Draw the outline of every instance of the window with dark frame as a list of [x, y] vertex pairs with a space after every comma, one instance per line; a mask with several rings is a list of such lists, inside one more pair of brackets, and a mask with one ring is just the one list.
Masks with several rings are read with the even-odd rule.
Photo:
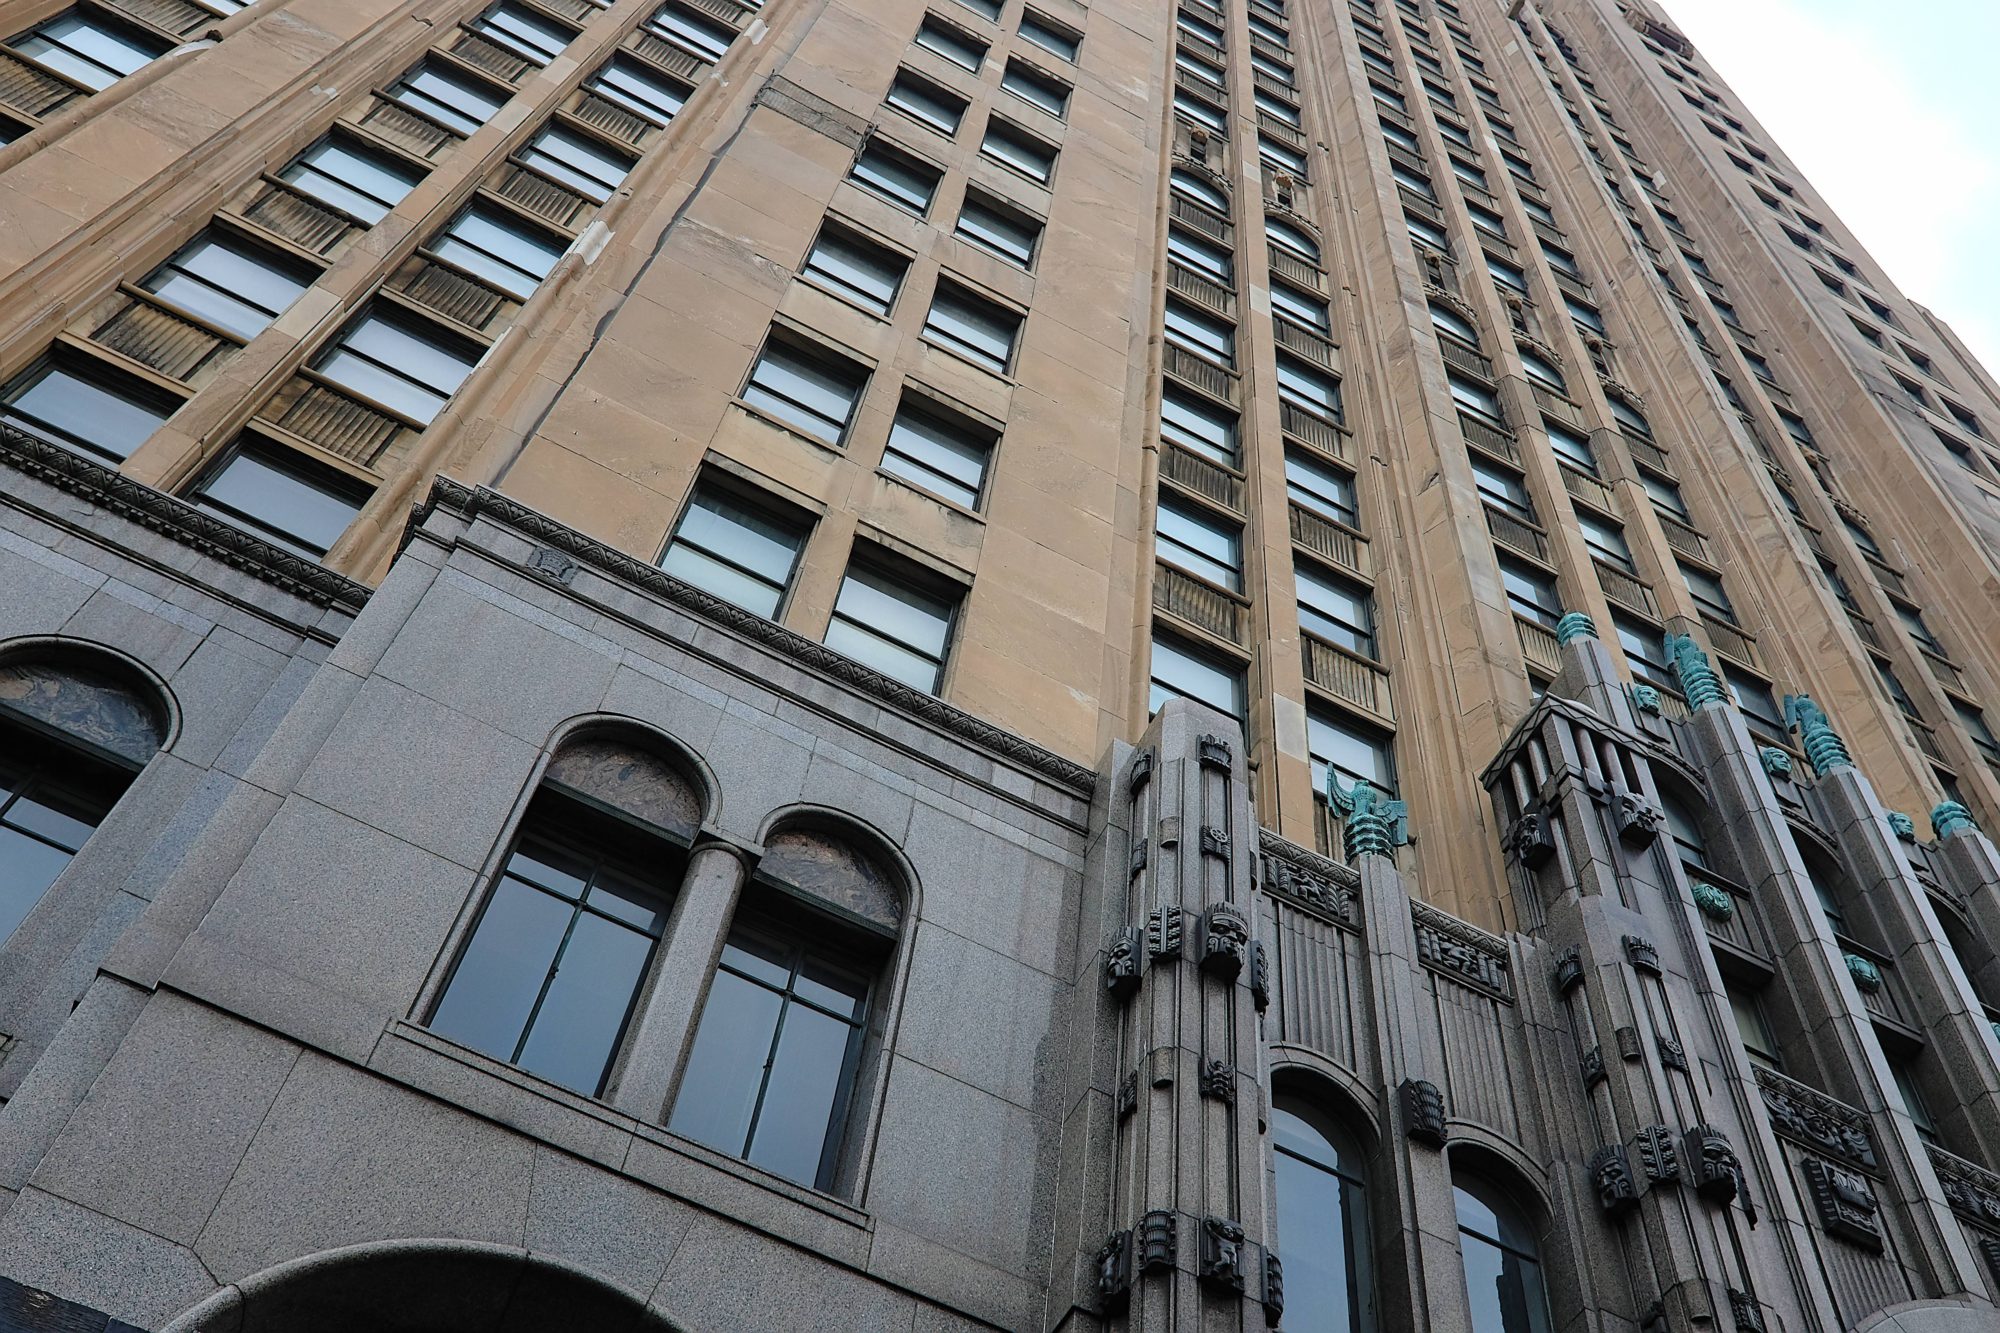
[[223, 518], [272, 543], [314, 559], [322, 558], [346, 531], [374, 491], [366, 483], [308, 459], [291, 449], [263, 443], [245, 443], [232, 450], [219, 464], [208, 470], [187, 497], [194, 506]]
[[502, 91], [456, 66], [435, 57], [428, 57], [386, 90], [388, 99], [461, 136], [468, 136], [487, 122], [510, 97], [512, 91]]
[[247, 341], [263, 331], [319, 276], [319, 270], [304, 261], [259, 244], [226, 227], [212, 224], [138, 284], [178, 309]]
[[510, 0], [502, 0], [466, 25], [469, 30], [537, 67], [546, 66], [570, 44], [576, 32]]
[[838, 353], [788, 333], [774, 330], [754, 364], [741, 396], [744, 401], [759, 408], [801, 432], [837, 447], [843, 442], [869, 374], [867, 369]]
[[952, 631], [963, 589], [945, 587], [945, 580], [885, 554], [857, 552], [850, 560], [823, 643], [916, 689], [935, 694], [941, 686]]
[[965, 98], [907, 69], [899, 69], [885, 98], [885, 103], [931, 129], [947, 137], [955, 136], [969, 103]]
[[568, 239], [529, 220], [519, 212], [486, 200], [474, 200], [427, 244], [430, 252], [444, 262], [474, 276], [514, 298], [525, 302], [570, 247]]
[[518, 162], [596, 203], [605, 203], [624, 181], [636, 161], [628, 154], [590, 135], [561, 124], [549, 124], [534, 135], [515, 155]]
[[956, 283], [940, 279], [923, 328], [924, 336], [997, 374], [1006, 374], [1011, 366], [1023, 319], [1020, 313], [978, 295]]
[[890, 430], [881, 466], [885, 472], [970, 510], [979, 509], [987, 474], [999, 432], [906, 390]]
[[647, 63], [621, 54], [606, 62], [584, 85], [591, 92], [658, 127], [670, 124], [694, 91], [691, 87], [658, 71]]
[[927, 216], [942, 177], [940, 169], [878, 138], [868, 142], [857, 157], [850, 174], [852, 180], [920, 217]]
[[1025, 269], [1032, 269], [1043, 230], [1043, 221], [975, 188], [968, 187], [958, 217], [954, 234]]
[[775, 619], [789, 590], [812, 526], [808, 515], [755, 493], [746, 485], [735, 484], [724, 474], [703, 476], [694, 487], [658, 564], [668, 574], [766, 618]]
[[71, 79], [93, 92], [102, 90], [167, 53], [171, 44], [132, 25], [120, 22], [98, 10], [74, 7], [6, 40], [4, 45]]
[[369, 227], [381, 221], [428, 174], [428, 168], [419, 166], [376, 146], [334, 132], [309, 147], [278, 173], [278, 177], [305, 195]]
[[35, 363], [0, 394], [0, 421], [44, 439], [115, 461], [123, 461], [178, 409], [183, 401], [93, 359], [57, 352]]
[[878, 316], [886, 316], [893, 306], [910, 263], [906, 255], [869, 240], [845, 226], [830, 221], [824, 225], [800, 268], [801, 274]]
[[366, 309], [316, 360], [313, 367], [324, 379], [422, 425], [428, 425], [444, 408], [485, 351], [481, 345], [390, 304], [379, 303]]

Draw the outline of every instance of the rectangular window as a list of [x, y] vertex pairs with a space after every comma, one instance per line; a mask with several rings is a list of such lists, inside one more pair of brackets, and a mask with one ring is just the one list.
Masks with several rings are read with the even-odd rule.
[[1787, 732], [1786, 725], [1768, 685], [1725, 663], [1720, 663], [1724, 677], [1735, 697], [1738, 708], [1754, 731], [1763, 731], [1768, 737], [1783, 738]]
[[1429, 179], [1420, 173], [1399, 163], [1392, 163], [1392, 177], [1399, 184], [1425, 200], [1436, 203], [1437, 197]]
[[1740, 1041], [1753, 1064], [1780, 1073], [1783, 1069], [1778, 1044], [1769, 1025], [1759, 996], [1754, 992], [1725, 981], [1725, 988]]
[[1599, 466], [1588, 438], [1556, 424], [1544, 418], [1544, 426], [1553, 450], [1558, 460], [1592, 476], [1598, 476]]
[[1308, 743], [1313, 789], [1317, 793], [1326, 793], [1329, 773], [1337, 780], [1343, 792], [1349, 790], [1361, 779], [1390, 797], [1396, 792], [1396, 773], [1391, 738], [1327, 710], [1308, 708]]
[[1151, 645], [1149, 713], [1156, 713], [1168, 698], [1187, 698], [1239, 719], [1245, 713], [1245, 691], [1242, 667], [1155, 627]]
[[486, 349], [405, 312], [385, 305], [372, 309], [347, 328], [316, 362], [314, 368], [331, 382], [422, 425], [427, 425], [441, 412]]
[[256, 244], [227, 229], [213, 225], [141, 281], [143, 287], [180, 310], [247, 340], [253, 338], [293, 303], [318, 275], [316, 268]]
[[1023, 38], [1068, 62], [1075, 63], [1082, 38], [1073, 31], [1030, 10], [1024, 12], [1018, 31]]
[[462, 136], [467, 136], [490, 119], [511, 94], [497, 90], [459, 68], [432, 57], [405, 75], [386, 91], [387, 97], [408, 109]]
[[997, 22], [1002, 8], [1001, 0], [958, 0], [963, 6], [989, 20]]
[[996, 118], [990, 118], [980, 150], [982, 156], [1018, 171], [1039, 183], [1046, 184], [1051, 180], [1057, 157], [1057, 149], [1009, 123]]
[[1331, 327], [1329, 307], [1325, 301], [1298, 291], [1285, 283], [1273, 281], [1270, 287], [1273, 314], [1330, 337]]
[[979, 508], [988, 467], [997, 439], [996, 432], [936, 407], [906, 392], [892, 425], [881, 465], [884, 471], [971, 510]]
[[1893, 1078], [1903, 1103], [1921, 1140], [1932, 1146], [1942, 1146], [1935, 1121], [1917, 1083], [1911, 1059], [1891, 1059], [1889, 1062]]
[[1373, 660], [1377, 655], [1371, 594], [1365, 588], [1301, 562], [1294, 562], [1300, 629]]
[[7, 40], [5, 45], [93, 91], [100, 91], [166, 53], [169, 43], [94, 11], [75, 9]]
[[660, 8], [646, 24], [647, 28], [670, 43], [708, 63], [719, 62], [737, 35], [734, 28], [673, 3]]
[[1981, 423], [1975, 414], [1952, 400], [1942, 399], [1946, 409], [1960, 427], [1976, 438], [1985, 439], [1986, 433]]
[[1160, 494], [1156, 516], [1156, 556], [1167, 564], [1236, 593], [1242, 590], [1241, 528], [1191, 503]]
[[757, 614], [774, 619], [787, 592], [810, 531], [810, 521], [800, 512], [750, 497], [744, 489], [709, 478], [698, 483], [658, 564], [665, 572]]
[[886, 316], [893, 305], [909, 265], [908, 257], [865, 239], [843, 227], [830, 223], [824, 226], [800, 269], [802, 274], [877, 315]]
[[591, 92], [657, 126], [666, 126], [677, 115], [692, 92], [691, 88], [654, 70], [643, 62], [619, 55], [605, 64], [585, 85]]
[[915, 44], [932, 51], [969, 71], [977, 72], [981, 67], [989, 49], [987, 43], [954, 24], [949, 23], [934, 15], [926, 15], [916, 35]]
[[1983, 757], [1989, 764], [2000, 765], [2000, 741], [1985, 720], [1982, 710], [1972, 705], [1953, 699], [1952, 705], [1955, 716]]
[[1161, 436], [1174, 444], [1233, 468], [1237, 465], [1237, 416], [1233, 413], [1170, 383], [1163, 386], [1161, 401]]
[[428, 169], [412, 164], [381, 149], [331, 134], [305, 150], [279, 173], [279, 177], [306, 195], [368, 226], [379, 222], [424, 178]]
[[1005, 90], [1058, 119], [1065, 117], [1071, 90], [1069, 86], [1040, 72], [1018, 60], [1010, 60], [1006, 66], [1001, 85]]
[[1549, 629], [1553, 629], [1563, 612], [1554, 576], [1525, 563], [1506, 556], [1499, 556], [1498, 563], [1507, 599], [1516, 613]]
[[1453, 398], [1458, 405], [1482, 420], [1497, 422], [1504, 420], [1502, 406], [1495, 391], [1466, 377], [1448, 372], [1448, 384]]
[[1281, 353], [1277, 358], [1277, 378], [1280, 399], [1338, 423], [1344, 421], [1340, 383], [1337, 377], [1312, 367], [1297, 359]]
[[879, 140], [871, 140], [857, 158], [850, 174], [854, 181], [921, 217], [927, 215], [942, 177], [939, 169]]
[[1228, 248], [1182, 231], [1176, 227], [1169, 229], [1167, 244], [1169, 257], [1184, 268], [1191, 270], [1223, 286], [1233, 285], [1233, 254]]
[[1257, 142], [1260, 161], [1269, 170], [1290, 175], [1299, 180], [1307, 180], [1310, 175], [1307, 159], [1302, 153], [1267, 137], [1260, 135]]
[[282, 547], [316, 559], [323, 556], [343, 534], [373, 492], [365, 484], [278, 447], [247, 445], [233, 452], [219, 467], [213, 469], [188, 496], [189, 502]]
[[1912, 638], [1922, 647], [1940, 657], [1949, 656], [1918, 610], [1892, 598], [1890, 604]]
[[967, 100], [905, 69], [898, 71], [886, 97], [888, 104], [947, 137], [955, 135], [961, 123], [968, 104]]
[[1600, 335], [1605, 335], [1607, 331], [1600, 311], [1595, 307], [1571, 297], [1565, 296], [1564, 303], [1574, 322], [1580, 326]]
[[1469, 456], [1476, 487], [1485, 502], [1513, 517], [1529, 523], [1536, 522], [1530, 496], [1522, 477], [1475, 453]]
[[1637, 472], [1638, 479], [1650, 497], [1656, 508], [1686, 523], [1692, 523], [1691, 513], [1678, 486], [1640, 468]]
[[180, 401], [92, 361], [48, 358], [30, 369], [6, 389], [0, 420], [40, 438], [75, 447], [119, 462], [126, 458], [178, 408]]
[[520, 213], [482, 200], [467, 206], [427, 247], [439, 259], [478, 278], [518, 300], [526, 300], [567, 251], [568, 240], [527, 220]]
[[1288, 102], [1260, 88], [1255, 90], [1253, 97], [1254, 104], [1259, 112], [1293, 128], [1303, 130], [1301, 111]]
[[1676, 565], [1690, 594], [1704, 612], [1726, 623], [1737, 624], [1736, 613], [1719, 576], [1677, 560]]
[[[1449, 158], [1453, 173], [1461, 182], [1470, 184], [1482, 190], [1486, 190], [1488, 183], [1486, 174], [1481, 168], [1463, 161], [1454, 155]], [[1496, 216], [1488, 212], [1487, 217]]]
[[565, 126], [550, 125], [538, 132], [518, 153], [517, 161], [596, 203], [605, 203], [623, 181], [633, 165], [632, 157], [602, 142]]
[[932, 586], [920, 590], [913, 572], [857, 554], [847, 569], [824, 640], [826, 645], [917, 689], [936, 694], [939, 687], [958, 598]]
[[470, 30], [536, 66], [545, 66], [566, 48], [575, 35], [573, 31], [508, 0], [504, 0], [467, 25]]
[[1613, 624], [1628, 664], [1635, 678], [1641, 682], [1678, 693], [1678, 681], [1667, 664], [1663, 633], [1658, 627], [1614, 613]]
[[968, 188], [956, 225], [957, 235], [1023, 268], [1032, 267], [1044, 226], [1040, 220], [975, 189]]
[[1193, 125], [1199, 126], [1217, 135], [1226, 134], [1228, 122], [1226, 112], [1220, 107], [1190, 94], [1184, 89], [1176, 89], [1173, 99], [1173, 106], [1176, 114]]
[[844, 439], [869, 372], [848, 358], [774, 332], [756, 361], [741, 396], [744, 401], [758, 407], [806, 434], [836, 447]]
[[1170, 299], [1165, 304], [1164, 313], [1165, 335], [1169, 342], [1180, 348], [1228, 367], [1234, 366], [1235, 328], [1229, 322], [1206, 314], [1182, 302]]
[[956, 284], [940, 281], [924, 326], [925, 337], [947, 347], [995, 373], [1004, 374], [1010, 366], [1022, 320], [1022, 315], [978, 296]]
[[1497, 285], [1521, 295], [1526, 295], [1528, 290], [1525, 271], [1514, 265], [1487, 255], [1485, 261], [1488, 272]]
[[1587, 548], [1593, 557], [1629, 573], [1636, 572], [1631, 551], [1620, 525], [1577, 508], [1574, 513]]

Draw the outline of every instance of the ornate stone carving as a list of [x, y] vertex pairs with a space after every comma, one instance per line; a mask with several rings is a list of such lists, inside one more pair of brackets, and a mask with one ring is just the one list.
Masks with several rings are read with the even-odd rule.
[[1233, 762], [1233, 750], [1229, 741], [1222, 737], [1205, 733], [1198, 738], [1198, 759], [1201, 766], [1225, 769], [1229, 769]]
[[1768, 1333], [1761, 1305], [1754, 1296], [1729, 1286], [1726, 1292], [1736, 1333]]
[[1441, 1091], [1432, 1082], [1416, 1079], [1406, 1079], [1399, 1085], [1399, 1099], [1404, 1118], [1406, 1135], [1412, 1140], [1438, 1148], [1445, 1146], [1448, 1137], [1446, 1109]]
[[1105, 988], [1115, 999], [1126, 1000], [1139, 989], [1140, 979], [1142, 943], [1141, 932], [1138, 927], [1121, 927], [1113, 937], [1105, 959]]
[[1199, 842], [1200, 850], [1204, 854], [1216, 856], [1226, 861], [1231, 857], [1231, 840], [1229, 834], [1221, 828], [1205, 825], [1200, 828]]
[[1854, 766], [1850, 755], [1826, 715], [1807, 694], [1786, 695], [1784, 702], [1784, 718], [1788, 727], [1797, 731], [1809, 762], [1817, 775], [1824, 776], [1832, 772]]
[[1691, 710], [1723, 702], [1725, 697], [1721, 683], [1706, 655], [1690, 636], [1668, 633], [1664, 642], [1665, 654], [1674, 671]]
[[1133, 1275], [1134, 1233], [1129, 1229], [1112, 1232], [1097, 1253], [1094, 1262], [1097, 1289], [1102, 1306], [1108, 1312], [1120, 1311], [1128, 1305]]
[[1128, 792], [1135, 794], [1152, 778], [1156, 760], [1156, 752], [1150, 746], [1137, 751], [1133, 757], [1128, 777]]
[[1173, 1269], [1177, 1260], [1178, 1218], [1173, 1212], [1166, 1210], [1152, 1210], [1143, 1215], [1136, 1229], [1135, 1239], [1138, 1272], [1145, 1273]]
[[1255, 1009], [1261, 1014], [1268, 1009], [1271, 997], [1269, 955], [1264, 941], [1258, 940], [1250, 944], [1250, 973], [1249, 984]]
[[1683, 1136], [1682, 1151], [1687, 1176], [1697, 1194], [1713, 1202], [1725, 1205], [1741, 1196], [1745, 1210], [1754, 1222], [1755, 1213], [1748, 1196], [1746, 1179], [1739, 1159], [1722, 1130], [1710, 1125], [1695, 1125]]
[[1660, 807], [1631, 792], [1620, 792], [1616, 829], [1622, 841], [1633, 846], [1645, 846], [1654, 841], [1664, 823], [1664, 812]]
[[1836, 1099], [1761, 1066], [1755, 1073], [1773, 1131], [1811, 1147], [1821, 1153], [1873, 1171], [1878, 1165], [1866, 1116]]
[[1115, 1115], [1121, 1121], [1137, 1111], [1139, 1075], [1135, 1070], [1128, 1073], [1119, 1084], [1116, 1096]]
[[1858, 990], [1865, 995], [1874, 995], [1882, 989], [1883, 977], [1877, 965], [1863, 956], [1850, 952], [1843, 955], [1845, 965]]
[[1208, 1060], [1202, 1067], [1199, 1078], [1199, 1088], [1201, 1096], [1230, 1104], [1235, 1102], [1237, 1083], [1237, 1070], [1224, 1060]]
[[1690, 892], [1697, 907], [1706, 916], [1719, 922], [1726, 922], [1735, 915], [1736, 907], [1733, 896], [1727, 890], [1704, 880], [1693, 880], [1690, 885]]
[[1224, 1291], [1242, 1293], [1246, 1287], [1246, 1242], [1243, 1228], [1233, 1220], [1211, 1216], [1204, 1218], [1198, 1260], [1198, 1278], [1205, 1284]]
[[1653, 686], [1642, 684], [1635, 684], [1630, 687], [1630, 696], [1635, 707], [1641, 713], [1658, 717], [1662, 712], [1662, 700], [1659, 690]]
[[2000, 1175], [1933, 1147], [1929, 1154], [1949, 1206], [1965, 1217], [1990, 1227], [2000, 1226]]
[[1506, 851], [1528, 869], [1537, 869], [1549, 862], [1557, 850], [1554, 835], [1552, 816], [1546, 808], [1537, 806], [1526, 811], [1514, 822], [1505, 835]]
[[1637, 1184], [1626, 1147], [1622, 1144], [1609, 1144], [1598, 1149], [1591, 1157], [1588, 1167], [1604, 1213], [1614, 1221], [1620, 1220], [1637, 1209], [1639, 1201]]
[[1350, 925], [1354, 919], [1354, 883], [1359, 879], [1351, 868], [1315, 855], [1291, 844], [1266, 831], [1261, 831], [1263, 887], [1268, 891], [1301, 904], [1314, 911]]
[[1167, 906], [1154, 910], [1150, 915], [1147, 930], [1147, 945], [1150, 956], [1156, 960], [1179, 957], [1182, 950], [1184, 910], [1176, 906]]
[[1248, 923], [1238, 911], [1227, 904], [1217, 903], [1210, 906], [1202, 915], [1200, 948], [1198, 963], [1201, 970], [1227, 980], [1235, 980], [1245, 963], [1249, 942]]
[[1411, 907], [1419, 956], [1426, 965], [1450, 973], [1506, 995], [1512, 995], [1507, 949], [1498, 938], [1427, 905], [1412, 901]]
[[1149, 855], [1149, 842], [1144, 839], [1137, 839], [1131, 845], [1127, 877], [1136, 876], [1148, 865]]
[[1932, 810], [1930, 818], [1935, 838], [1942, 839], [1964, 830], [1977, 830], [1977, 826], [1968, 808], [1959, 802], [1949, 800], [1939, 804]]
[[1912, 843], [1916, 842], [1916, 830], [1914, 820], [1907, 814], [1892, 811], [1886, 813], [1886, 819], [1893, 833], [1902, 841]]
[[1559, 646], [1564, 646], [1581, 639], [1594, 639], [1598, 637], [1594, 624], [1588, 616], [1582, 612], [1570, 611], [1562, 615], [1558, 620], [1555, 631]]
[[1392, 857], [1394, 848], [1409, 843], [1406, 802], [1391, 800], [1364, 780], [1357, 780], [1352, 788], [1343, 790], [1330, 769], [1327, 780], [1329, 804], [1344, 818], [1344, 851], [1350, 863], [1370, 854]]
[[1662, 971], [1657, 947], [1643, 937], [1626, 935], [1620, 939], [1629, 963], [1636, 970], [1656, 975]]
[[546, 547], [537, 547], [531, 551], [525, 566], [532, 573], [564, 586], [572, 584], [579, 569], [578, 564], [562, 552]]
[[1666, 1068], [1688, 1073], [1689, 1066], [1683, 1046], [1677, 1039], [1661, 1035], [1657, 1040], [1657, 1045], [1662, 1064]]
[[1281, 1321], [1285, 1305], [1283, 1279], [1283, 1269], [1280, 1257], [1267, 1249], [1264, 1256], [1264, 1276], [1262, 1304], [1267, 1326], [1276, 1327]]
[[1571, 945], [1557, 954], [1551, 969], [1551, 984], [1558, 996], [1566, 996], [1584, 982], [1585, 974], [1579, 946]]
[[1681, 1178], [1681, 1170], [1675, 1134], [1671, 1127], [1663, 1124], [1656, 1124], [1640, 1129], [1634, 1141], [1641, 1168], [1651, 1184], [1677, 1184]]
[[1769, 777], [1776, 781], [1790, 782], [1793, 776], [1793, 763], [1790, 753], [1778, 747], [1760, 746], [1758, 752], [1762, 766]]
[[1608, 1074], [1601, 1046], [1596, 1044], [1584, 1052], [1579, 1059], [1579, 1071], [1585, 1091], [1589, 1091], [1608, 1078]]
[[1856, 1172], [1844, 1170], [1817, 1158], [1809, 1157], [1801, 1164], [1821, 1227], [1827, 1233], [1874, 1251], [1883, 1249], [1883, 1241], [1876, 1219], [1878, 1201], [1866, 1178]]

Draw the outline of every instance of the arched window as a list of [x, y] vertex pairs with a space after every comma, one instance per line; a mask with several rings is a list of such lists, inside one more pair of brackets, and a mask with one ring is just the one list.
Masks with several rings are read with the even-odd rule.
[[1460, 1249], [1472, 1333], [1549, 1333], [1550, 1322], [1536, 1238], [1519, 1208], [1497, 1187], [1481, 1177], [1462, 1175], [1454, 1181]]
[[1372, 1291], [1368, 1270], [1367, 1212], [1359, 1154], [1331, 1119], [1303, 1100], [1281, 1094], [1273, 1103], [1271, 1127], [1274, 1154], [1278, 1249], [1285, 1266], [1286, 1327], [1309, 1333], [1359, 1333], [1373, 1326]]
[[1271, 243], [1315, 264], [1320, 262], [1320, 247], [1303, 229], [1278, 219], [1267, 217], [1265, 225], [1267, 238]]
[[1171, 172], [1170, 183], [1173, 192], [1226, 215], [1229, 210], [1229, 202], [1225, 193], [1203, 176], [1184, 168], [1176, 168]]
[[674, 764], [623, 737], [597, 736], [567, 742], [553, 759], [428, 1023], [439, 1034], [588, 1095], [599, 1095], [609, 1077], [658, 946], [684, 866], [686, 845], [701, 822], [702, 802], [697, 789]]
[[880, 1018], [879, 982], [901, 926], [903, 905], [893, 877], [879, 862], [833, 831], [807, 826], [770, 835], [754, 879], [739, 903], [700, 1017], [699, 1025], [668, 1127], [782, 1176], [822, 1189], [836, 1189], [855, 1089], [861, 1082], [868, 1035]]
[[149, 688], [132, 673], [112, 665], [79, 661], [68, 655], [29, 653], [0, 661], [0, 942], [12, 936], [166, 738], [167, 718]]

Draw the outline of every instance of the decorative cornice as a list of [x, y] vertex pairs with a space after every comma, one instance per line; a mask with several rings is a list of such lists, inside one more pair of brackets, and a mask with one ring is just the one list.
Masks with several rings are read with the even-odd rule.
[[1864, 1113], [1816, 1089], [1767, 1068], [1756, 1067], [1755, 1074], [1774, 1132], [1871, 1173], [1879, 1169], [1868, 1118]]
[[1420, 901], [1412, 900], [1410, 904], [1419, 954], [1426, 965], [1486, 989], [1506, 999], [1512, 1000], [1511, 955], [1504, 939]]
[[1355, 897], [1361, 877], [1353, 868], [1314, 853], [1267, 829], [1259, 828], [1259, 844], [1263, 859], [1259, 884], [1266, 891], [1344, 926], [1355, 927]]
[[1932, 1146], [1927, 1149], [1949, 1206], [1963, 1217], [1989, 1228], [2000, 1228], [2000, 1174]]
[[127, 519], [315, 605], [358, 611], [371, 596], [371, 589], [312, 560], [262, 540], [242, 528], [194, 508], [183, 501], [68, 448], [0, 423], [0, 463], [82, 498], [101, 509]]
[[442, 507], [470, 519], [485, 516], [565, 554], [607, 576], [629, 584], [724, 627], [811, 670], [897, 708], [960, 739], [998, 754], [1087, 796], [1097, 781], [1096, 772], [887, 676], [765, 618], [676, 579], [659, 568], [594, 539], [489, 488], [469, 486], [442, 476], [436, 478], [426, 503], [412, 517], [413, 530], [432, 510]]

